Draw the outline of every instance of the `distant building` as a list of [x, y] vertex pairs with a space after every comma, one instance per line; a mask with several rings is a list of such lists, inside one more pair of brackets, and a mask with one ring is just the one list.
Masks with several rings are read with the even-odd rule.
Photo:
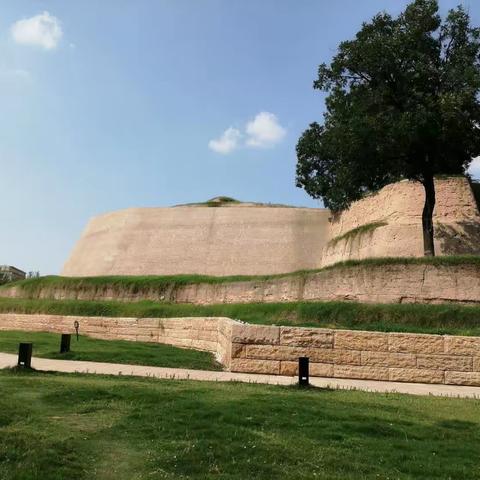
[[26, 278], [26, 272], [23, 271], [15, 267], [6, 265], [0, 265], [0, 283], [14, 281], [18, 280], [22, 280]]

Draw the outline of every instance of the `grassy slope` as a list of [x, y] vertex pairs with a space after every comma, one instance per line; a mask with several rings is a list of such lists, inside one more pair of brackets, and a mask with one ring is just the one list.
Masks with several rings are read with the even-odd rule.
[[0, 478], [22, 480], [63, 480], [69, 478], [107, 480], [174, 479], [187, 478], [193, 480], [226, 479], [230, 480], [261, 479], [303, 480], [438, 479], [472, 479], [480, 477], [480, 401], [472, 400], [362, 393], [353, 391], [300, 390], [292, 388], [244, 384], [202, 383], [75, 375], [1, 371], [0, 380]]
[[37, 313], [66, 315], [128, 317], [174, 317], [197, 316], [224, 316], [245, 321], [250, 323], [323, 327], [387, 331], [472, 335], [480, 336], [480, 307], [451, 305], [422, 305], [418, 304], [394, 305], [376, 305], [341, 302], [309, 302], [258, 304], [227, 304], [207, 306], [157, 303], [147, 301], [127, 303], [119, 302], [103, 302], [66, 300], [62, 301], [48, 300], [6, 299], [0, 298], [0, 312]]
[[220, 277], [201, 275], [147, 276], [124, 276], [72, 277], [48, 276], [35, 279], [29, 279], [0, 286], [0, 291], [15, 286], [21, 289], [27, 295], [33, 295], [43, 289], [59, 289], [90, 290], [98, 291], [110, 288], [128, 291], [134, 293], [152, 290], [161, 292], [168, 288], [191, 284], [204, 283], [215, 284], [242, 281], [265, 281], [276, 278], [299, 276], [326, 270], [363, 266], [368, 267], [394, 265], [435, 265], [439, 266], [460, 265], [471, 265], [480, 266], [480, 256], [463, 255], [459, 256], [404, 258], [375, 258], [342, 262], [317, 270], [303, 271], [274, 275], [246, 276], [230, 276]]
[[7, 331], [0, 331], [0, 352], [17, 353], [19, 342], [33, 342], [33, 355], [37, 357], [70, 360], [92, 361], [144, 365], [179, 368], [187, 368], [207, 370], [221, 370], [221, 366], [216, 362], [210, 353], [178, 348], [168, 345], [117, 340], [107, 341], [80, 336], [79, 341], [73, 336], [71, 342], [71, 353], [59, 354], [60, 338], [59, 334], [33, 332]]

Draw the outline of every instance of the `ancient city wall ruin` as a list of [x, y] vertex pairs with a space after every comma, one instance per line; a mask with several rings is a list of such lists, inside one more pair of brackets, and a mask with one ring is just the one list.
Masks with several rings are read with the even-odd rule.
[[[419, 183], [403, 181], [385, 187], [377, 193], [368, 196], [364, 199], [355, 203], [347, 210], [332, 217], [329, 223], [329, 238], [322, 252], [322, 266], [329, 265], [340, 261], [373, 257], [419, 257], [423, 255], [423, 236], [421, 226], [421, 217], [424, 200], [424, 189]], [[450, 177], [436, 180], [437, 198], [434, 213], [436, 251], [438, 255], [467, 254], [480, 254], [480, 215], [475, 198], [468, 180], [462, 177]]]
[[79, 321], [81, 333], [96, 338], [162, 343], [212, 352], [226, 369], [234, 372], [257, 373], [292, 376], [297, 374], [298, 357], [306, 355], [310, 358], [310, 372], [312, 376], [406, 382], [480, 386], [480, 337], [373, 332], [312, 328], [253, 325], [244, 324], [227, 318], [170, 318], [166, 319], [150, 318], [145, 319], [125, 318], [58, 316], [47, 315], [0, 314], [0, 330], [18, 330], [74, 333], [74, 320]]
[[91, 220], [61, 274], [68, 276], [133, 275], [165, 275], [198, 273], [217, 276], [236, 275], [256, 275], [319, 268], [321, 264], [320, 252], [326, 241], [329, 214], [326, 210], [299, 208], [252, 206], [239, 205], [227, 207], [190, 206], [167, 208], [128, 209], [99, 216]]
[[178, 303], [189, 303], [203, 305], [229, 303], [262, 303], [308, 301], [354, 301], [368, 303], [454, 303], [473, 304], [480, 303], [480, 264], [466, 260], [466, 263], [424, 264], [383, 262], [341, 266], [336, 266], [315, 272], [244, 281], [233, 281], [217, 283], [195, 283], [185, 284], [167, 283], [161, 288], [142, 289], [138, 288], [133, 290], [114, 283], [105, 287], [94, 285], [83, 285], [77, 288], [69, 287], [46, 287], [33, 290], [23, 290], [22, 285], [0, 288], [0, 297], [21, 298], [46, 298], [56, 299], [136, 301], [145, 300]]
[[[68, 276], [208, 274], [218, 276], [276, 274], [315, 269], [341, 261], [374, 257], [413, 257], [422, 255], [421, 213], [423, 205], [423, 191], [420, 184], [406, 181], [387, 186], [379, 192], [353, 204], [351, 208], [338, 215], [333, 215], [327, 210], [234, 203], [217, 207], [199, 205], [168, 208], [140, 208], [123, 210], [98, 216], [91, 220], [64, 267], [62, 274]], [[480, 254], [480, 215], [468, 180], [462, 176], [436, 180], [437, 200], [434, 216], [437, 254]]]

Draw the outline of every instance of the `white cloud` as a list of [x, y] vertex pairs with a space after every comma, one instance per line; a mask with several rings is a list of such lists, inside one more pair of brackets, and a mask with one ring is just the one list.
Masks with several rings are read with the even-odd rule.
[[19, 44], [33, 46], [38, 46], [47, 50], [54, 49], [60, 40], [63, 34], [59, 19], [51, 15], [47, 11], [27, 19], [20, 20], [13, 24], [11, 28], [11, 34], [14, 41]]
[[480, 156], [475, 158], [474, 158], [468, 170], [469, 174], [476, 179], [480, 179]]
[[257, 148], [265, 148], [272, 147], [282, 140], [286, 134], [286, 129], [279, 124], [277, 116], [275, 114], [268, 112], [261, 112], [256, 115], [254, 119], [247, 123], [246, 128], [246, 132], [248, 136], [246, 142], [246, 146]]
[[228, 154], [234, 151], [238, 147], [239, 141], [242, 135], [238, 129], [230, 127], [217, 139], [210, 140], [208, 145], [210, 149], [218, 153], [223, 154]]

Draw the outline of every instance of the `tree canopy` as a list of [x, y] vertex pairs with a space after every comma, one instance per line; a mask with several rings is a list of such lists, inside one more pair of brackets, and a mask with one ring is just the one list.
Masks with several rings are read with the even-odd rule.
[[377, 15], [368, 23], [364, 23], [354, 39], [342, 42], [330, 64], [320, 64], [314, 88], [328, 92], [323, 124], [312, 123], [299, 139], [297, 146], [297, 172], [296, 183], [314, 198], [322, 198], [326, 207], [336, 211], [346, 208], [353, 201], [394, 181], [405, 178], [421, 182], [425, 186], [424, 230], [430, 227], [431, 246], [433, 250], [433, 225], [428, 225], [428, 216], [431, 224], [435, 199], [433, 177], [438, 174], [464, 174], [473, 157], [480, 155], [480, 29], [471, 26], [468, 13], [460, 6], [450, 11], [444, 20], [439, 16], [437, 0], [415, 0], [396, 19], [384, 12]]

